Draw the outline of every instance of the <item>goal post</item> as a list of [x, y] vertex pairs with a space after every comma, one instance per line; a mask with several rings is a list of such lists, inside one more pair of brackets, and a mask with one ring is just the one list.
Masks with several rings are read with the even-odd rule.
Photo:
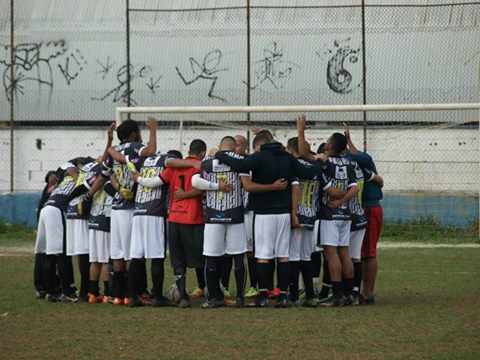
[[313, 151], [334, 132], [342, 132], [341, 122], [347, 122], [351, 129], [351, 136], [358, 149], [362, 149], [364, 133], [362, 118], [351, 114], [357, 112], [367, 112], [369, 118], [367, 135], [368, 153], [373, 156], [379, 173], [385, 180], [383, 204], [386, 223], [405, 225], [415, 228], [435, 224], [447, 227], [464, 228], [477, 227], [478, 236], [480, 169], [480, 135], [479, 131], [480, 103], [435, 103], [429, 104], [324, 105], [312, 106], [190, 106], [116, 107], [116, 121], [118, 126], [128, 114], [136, 115], [135, 119], [140, 119], [141, 115], [157, 117], [159, 123], [157, 137], [159, 150], [166, 151], [174, 148], [186, 154], [189, 142], [197, 137], [204, 140], [209, 148], [217, 146], [223, 136], [241, 134], [246, 135], [253, 126], [270, 129], [277, 140], [286, 145], [288, 138], [296, 136], [294, 118], [297, 113], [307, 113], [307, 120], [312, 120], [314, 125], [307, 130], [306, 137]]

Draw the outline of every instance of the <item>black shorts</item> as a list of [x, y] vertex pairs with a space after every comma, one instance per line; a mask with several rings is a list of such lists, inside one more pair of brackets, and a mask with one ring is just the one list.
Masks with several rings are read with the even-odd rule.
[[168, 240], [171, 262], [173, 268], [181, 267], [198, 268], [203, 268], [204, 266], [203, 246], [204, 238], [204, 224], [193, 225], [191, 224], [184, 224], [169, 222]]

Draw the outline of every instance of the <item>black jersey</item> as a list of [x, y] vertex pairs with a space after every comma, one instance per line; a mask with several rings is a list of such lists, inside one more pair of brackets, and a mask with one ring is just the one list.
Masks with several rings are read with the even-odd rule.
[[[117, 179], [119, 190], [115, 196], [112, 206], [112, 209], [118, 210], [125, 209], [130, 209], [134, 208], [135, 201], [134, 199], [128, 200], [122, 197], [120, 189], [127, 189], [133, 191], [134, 197], [137, 188], [136, 183], [131, 179], [130, 172], [126, 164], [121, 163], [115, 160], [110, 156], [104, 164], [105, 167], [111, 169], [114, 173]], [[145, 146], [138, 142], [129, 142], [127, 143], [121, 144], [115, 147], [115, 151], [122, 153], [126, 158], [127, 162], [133, 163], [139, 171], [142, 164], [142, 159], [140, 155], [141, 150]]]
[[96, 192], [94, 196], [90, 213], [89, 224], [90, 229], [102, 231], [106, 232], [110, 232], [110, 216], [113, 197], [111, 196], [103, 188]]
[[[329, 157], [324, 166], [324, 170], [327, 177], [330, 178], [334, 187], [342, 191], [347, 191], [352, 186], [356, 186], [356, 178], [354, 168], [349, 159], [338, 157]], [[328, 207], [327, 204], [329, 201], [333, 200], [327, 192], [324, 192], [322, 196], [321, 207], [321, 219], [328, 220], [351, 220], [351, 215], [348, 202], [344, 203], [339, 207], [335, 209]]]
[[68, 207], [69, 197], [76, 185], [76, 180], [65, 172], [68, 168], [77, 168], [74, 164], [70, 162], [66, 163], [61, 165], [57, 173], [59, 172], [62, 173], [60, 182], [48, 199], [45, 203], [44, 206], [50, 205], [58, 208], [64, 212], [66, 211]]
[[[136, 192], [135, 201], [134, 215], [146, 215], [167, 217], [167, 215], [168, 183], [156, 188], [147, 187], [139, 184]], [[153, 178], [160, 175], [160, 174], [164, 169], [167, 160], [175, 157], [165, 154], [161, 154], [152, 157], [146, 158], [140, 171], [140, 176], [143, 178]]]
[[[232, 185], [233, 189], [229, 192], [216, 191], [205, 191], [205, 223], [244, 223], [244, 194], [239, 173], [232, 170], [231, 167], [214, 158], [207, 158], [202, 162], [201, 173], [201, 177], [211, 182], [217, 183], [221, 181]], [[231, 157], [243, 160], [243, 156], [237, 154], [232, 152], [225, 152]]]
[[356, 182], [359, 190], [358, 193], [353, 196], [348, 203], [351, 214], [352, 223], [351, 226], [351, 231], [361, 230], [367, 227], [367, 217], [364, 212], [361, 202], [362, 194], [365, 182], [364, 173], [356, 161], [349, 160], [354, 168], [354, 173], [356, 178]]
[[[101, 165], [95, 162], [91, 162], [83, 166], [79, 171], [78, 176], [75, 183], [75, 187], [79, 186], [83, 184], [89, 190], [91, 186], [95, 181], [100, 174], [101, 170]], [[89, 219], [89, 214], [78, 215], [78, 205], [84, 198], [87, 194], [83, 194], [77, 197], [70, 201], [66, 213], [66, 217], [69, 219]]]
[[[313, 229], [314, 223], [317, 217], [317, 214], [319, 210], [320, 195], [323, 189], [327, 188], [332, 185], [323, 173], [319, 180], [312, 180], [306, 179], [297, 181], [300, 187], [300, 200], [297, 209], [297, 215], [299, 223], [303, 225], [306, 228]], [[312, 167], [313, 165], [304, 160], [299, 158], [298, 161], [305, 166]]]

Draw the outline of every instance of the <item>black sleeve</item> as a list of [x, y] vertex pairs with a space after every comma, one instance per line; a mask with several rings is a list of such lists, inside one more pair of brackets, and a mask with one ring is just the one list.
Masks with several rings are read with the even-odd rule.
[[68, 200], [69, 202], [73, 199], [83, 194], [88, 192], [88, 189], [83, 183], [75, 188], [69, 196]]
[[239, 159], [231, 156], [226, 153], [222, 152], [218, 152], [215, 157], [217, 159], [221, 162], [230, 166], [233, 171], [240, 172], [248, 172], [257, 169], [260, 163], [259, 158], [260, 157], [259, 153], [255, 153], [242, 159]]
[[113, 197], [114, 197], [117, 191], [116, 190], [113, 186], [111, 182], [109, 181], [104, 185], [104, 189], [107, 194]]
[[313, 166], [305, 166], [292, 156], [291, 158], [293, 170], [294, 175], [298, 177], [300, 179], [316, 179], [320, 177], [323, 172], [322, 166], [322, 162], [320, 161], [316, 161]]

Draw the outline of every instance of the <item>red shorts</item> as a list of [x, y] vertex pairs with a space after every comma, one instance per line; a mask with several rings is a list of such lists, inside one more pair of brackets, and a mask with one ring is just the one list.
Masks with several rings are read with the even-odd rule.
[[381, 206], [364, 207], [364, 211], [366, 215], [368, 220], [368, 224], [366, 230], [364, 240], [363, 240], [361, 256], [363, 260], [363, 258], [375, 258], [377, 253], [377, 243], [380, 237], [381, 232], [383, 224], [383, 211]]

